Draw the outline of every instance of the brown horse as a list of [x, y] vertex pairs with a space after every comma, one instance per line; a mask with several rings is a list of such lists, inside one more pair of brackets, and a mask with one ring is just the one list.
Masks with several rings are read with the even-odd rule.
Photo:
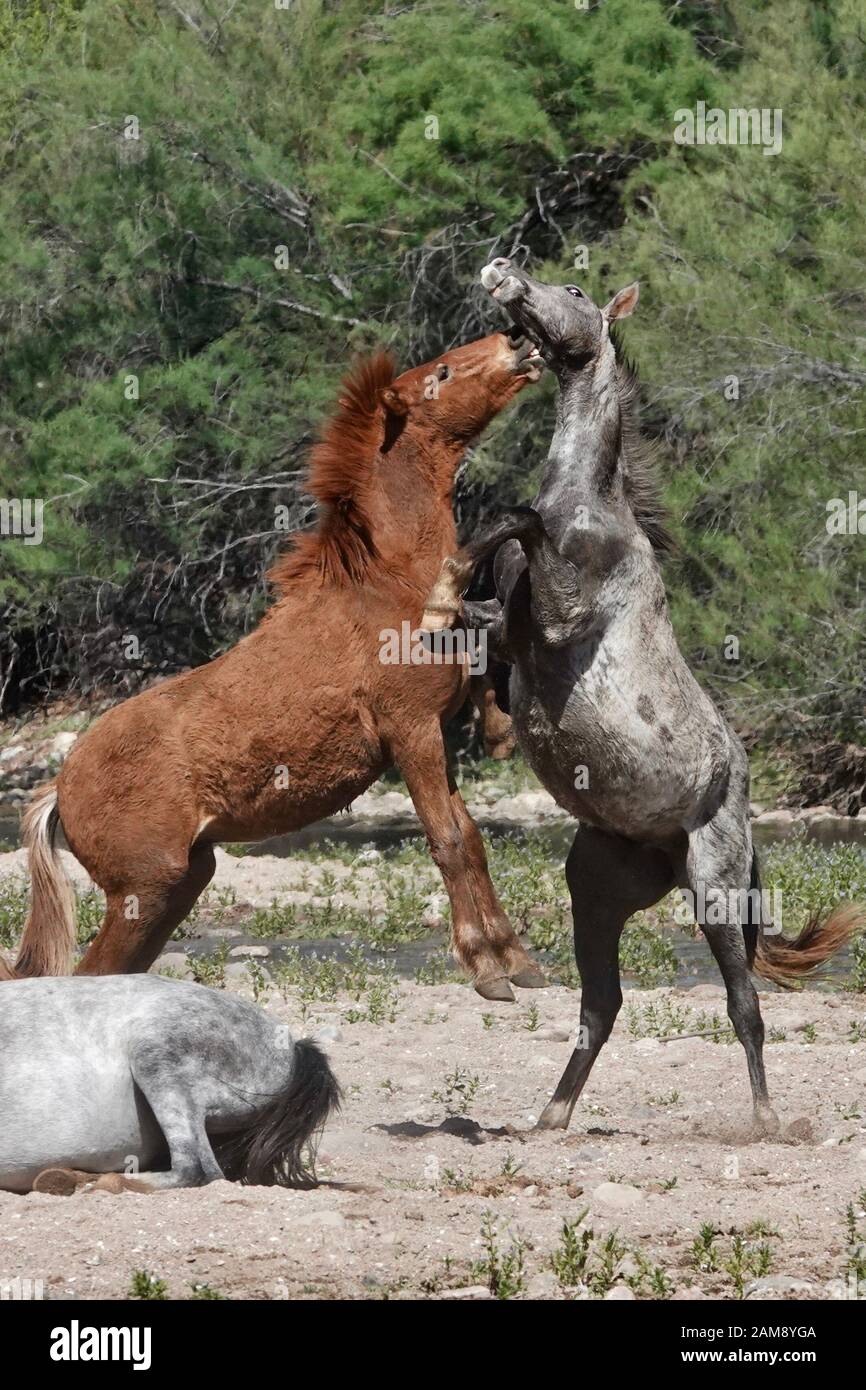
[[214, 843], [257, 840], [292, 831], [344, 808], [395, 761], [405, 780], [451, 900], [453, 951], [485, 999], [514, 1000], [509, 981], [532, 988], [545, 982], [511, 929], [490, 880], [482, 841], [447, 767], [441, 725], [466, 699], [468, 664], [389, 664], [382, 659], [385, 635], [419, 627], [426, 594], [456, 541], [451, 488], [466, 445], [541, 371], [537, 351], [524, 338], [495, 333], [395, 378], [392, 360], [382, 353], [360, 363], [344, 383], [339, 405], [311, 457], [309, 489], [321, 505], [318, 527], [300, 536], [269, 574], [281, 595], [255, 630], [218, 659], [148, 689], [107, 712], [74, 747], [56, 781], [39, 793], [24, 818], [32, 879], [31, 905], [13, 977], [69, 972], [74, 940], [73, 898], [53, 846], [59, 823], [71, 850], [107, 895], [106, 918], [78, 968], [85, 975], [146, 971], [209, 882], [215, 870]]

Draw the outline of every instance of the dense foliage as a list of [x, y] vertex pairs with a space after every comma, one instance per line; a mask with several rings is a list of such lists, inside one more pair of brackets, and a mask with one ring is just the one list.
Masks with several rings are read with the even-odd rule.
[[[475, 281], [489, 255], [516, 252], [553, 279], [579, 279], [598, 297], [640, 277], [641, 305], [626, 334], [643, 381], [645, 426], [661, 440], [661, 465], [679, 551], [667, 564], [675, 621], [685, 652], [746, 730], [864, 741], [864, 535], [827, 535], [826, 501], [863, 487], [866, 266], [866, 49], [860, 0], [594, 1], [586, 12], [568, 0], [434, 0], [392, 7], [361, 0], [147, 0], [0, 0], [0, 495], [46, 498], [44, 543], [0, 542], [0, 700], [15, 710], [70, 682], [131, 688], [143, 675], [208, 658], [254, 622], [265, 600], [262, 571], [279, 542], [274, 506], [285, 502], [298, 525], [310, 514], [297, 486], [305, 450], [351, 352], [385, 341], [407, 365], [499, 323]], [[531, 494], [552, 424], [550, 381], [494, 428], [466, 465], [459, 502], [466, 523]], [[675, 144], [675, 111], [708, 105], [783, 109], [784, 148]], [[142, 656], [127, 661], [123, 636], [137, 634]]]

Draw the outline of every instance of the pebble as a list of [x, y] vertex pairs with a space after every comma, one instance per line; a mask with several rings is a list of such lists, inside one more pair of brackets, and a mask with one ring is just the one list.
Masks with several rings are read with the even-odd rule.
[[271, 951], [269, 947], [262, 945], [240, 945], [234, 947], [229, 950], [228, 954], [230, 958], [267, 958], [271, 956]]
[[601, 1203], [615, 1210], [625, 1211], [639, 1204], [644, 1199], [644, 1193], [638, 1188], [625, 1183], [603, 1182], [592, 1193], [593, 1201]]
[[707, 1296], [699, 1286], [693, 1285], [677, 1289], [671, 1296], [671, 1301], [707, 1300]]
[[625, 1285], [616, 1285], [605, 1294], [605, 1301], [635, 1301], [636, 1297], [632, 1289]]
[[550, 1025], [546, 1025], [535, 1030], [530, 1036], [534, 1039], [539, 1041], [558, 1042], [565, 1042], [569, 1041], [571, 1035], [569, 1031], [563, 1028]]

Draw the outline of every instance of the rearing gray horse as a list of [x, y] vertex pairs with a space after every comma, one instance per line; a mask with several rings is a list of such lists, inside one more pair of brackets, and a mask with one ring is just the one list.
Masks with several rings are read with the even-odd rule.
[[772, 1133], [779, 1123], [769, 1101], [762, 1052], [765, 1032], [749, 969], [787, 986], [821, 965], [863, 920], [858, 908], [840, 907], [823, 920], [813, 918], [795, 940], [784, 940], [762, 910], [760, 882], [749, 822], [749, 766], [743, 745], [689, 671], [674, 637], [656, 552], [665, 540], [651, 465], [632, 413], [637, 381], [615, 346], [610, 327], [637, 307], [638, 285], [629, 285], [600, 310], [578, 286], [545, 286], [503, 258], [483, 268], [481, 281], [520, 329], [536, 341], [560, 385], [556, 424], [541, 487], [532, 508], [516, 507], [444, 566], [428, 599], [425, 626], [434, 628], [455, 622], [475, 565], [494, 549], [497, 600], [464, 606], [466, 624], [487, 626], [490, 650], [511, 662], [510, 708], [522, 750], [544, 786], [580, 823], [565, 869], [573, 908], [575, 953], [582, 983], [579, 1043], [538, 1126], [563, 1129], [622, 1005], [618, 956], [622, 928], [633, 913], [652, 906], [677, 885], [687, 891], [725, 981], [729, 1015], [747, 1057], [757, 1127]]

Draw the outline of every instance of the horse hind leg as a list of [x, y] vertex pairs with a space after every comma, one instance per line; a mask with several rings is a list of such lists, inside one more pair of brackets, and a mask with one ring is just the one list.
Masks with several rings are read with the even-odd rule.
[[769, 1099], [763, 1056], [764, 1030], [757, 993], [750, 975], [750, 954], [746, 933], [754, 941], [761, 926], [761, 908], [749, 895], [752, 884], [752, 851], [750, 830], [745, 818], [724, 805], [711, 822], [690, 833], [686, 862], [687, 886], [694, 896], [695, 915], [722, 973], [727, 993], [727, 1013], [746, 1054], [754, 1111], [756, 1131], [771, 1135], [779, 1130], [779, 1121]]
[[174, 929], [183, 921], [216, 872], [213, 846], [202, 842], [192, 848], [185, 862], [176, 864], [143, 860], [137, 872], [130, 872], [122, 886], [113, 888], [108, 894], [105, 918], [97, 936], [88, 948], [76, 972], [80, 974], [109, 974], [146, 972], [154, 962]]
[[163, 1046], [144, 1041], [131, 1049], [130, 1068], [133, 1079], [147, 1102], [162, 1133], [169, 1152], [170, 1166], [168, 1170], [143, 1171], [135, 1173], [135, 1179], [157, 1189], [200, 1186], [225, 1177], [215, 1155], [206, 1128], [203, 1109], [191, 1086], [179, 1080], [177, 1059], [172, 1052], [172, 1039], [167, 1037]]
[[674, 874], [668, 857], [660, 851], [584, 826], [579, 829], [566, 863], [566, 876], [572, 903], [575, 955], [581, 982], [580, 1031], [575, 1048], [554, 1093], [538, 1121], [538, 1129], [567, 1129], [576, 1102], [598, 1055], [611, 1032], [622, 1002], [619, 965], [619, 941], [626, 922], [634, 912], [653, 905], [674, 886]]

